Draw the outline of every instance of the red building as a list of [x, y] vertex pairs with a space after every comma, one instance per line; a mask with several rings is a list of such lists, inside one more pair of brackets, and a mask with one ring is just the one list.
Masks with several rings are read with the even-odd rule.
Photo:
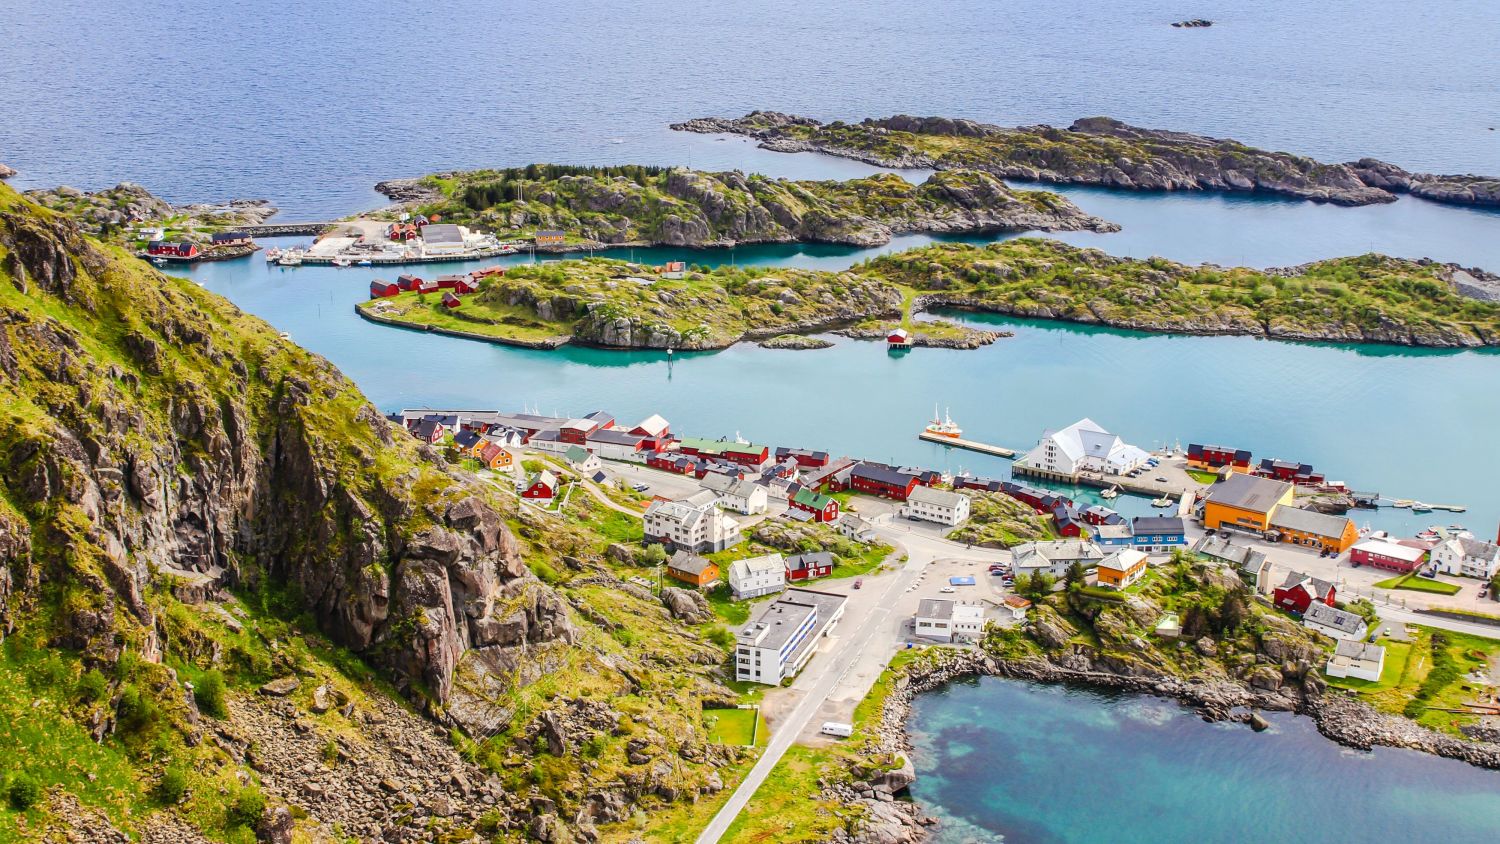
[[1366, 565], [1395, 572], [1407, 573], [1421, 566], [1427, 560], [1428, 550], [1420, 543], [1408, 544], [1373, 538], [1360, 541], [1350, 548], [1350, 563], [1357, 566]]
[[405, 274], [398, 277], [397, 282], [398, 287], [404, 291], [417, 290], [423, 282], [421, 278], [411, 274]]
[[832, 573], [834, 565], [834, 556], [829, 552], [816, 552], [796, 555], [786, 559], [786, 576], [788, 581], [800, 581], [825, 577]]
[[1057, 533], [1061, 536], [1067, 538], [1079, 538], [1090, 534], [1086, 527], [1086, 522], [1082, 519], [1074, 506], [1069, 502], [1059, 502], [1052, 508], [1052, 515]]
[[837, 521], [840, 516], [840, 506], [838, 501], [832, 497], [820, 494], [813, 490], [804, 487], [796, 491], [788, 500], [789, 508], [809, 513], [815, 522], [824, 523]]
[[1315, 472], [1310, 464], [1266, 458], [1261, 461], [1252, 474], [1301, 485], [1322, 486], [1325, 482], [1324, 474]]
[[918, 483], [917, 476], [879, 464], [861, 463], [854, 466], [850, 475], [850, 488], [865, 493], [905, 501]]
[[544, 471], [528, 479], [528, 484], [521, 492], [522, 498], [537, 500], [550, 500], [556, 495], [557, 487], [557, 477], [550, 471]]
[[199, 253], [198, 245], [190, 242], [151, 241], [147, 246], [148, 255], [165, 257], [188, 258], [197, 257]]
[[960, 475], [954, 479], [953, 486], [955, 490], [962, 489], [972, 489], [989, 492], [1002, 492], [1004, 485], [1000, 480], [964, 475]]
[[437, 283], [433, 281], [419, 279], [416, 289], [419, 293], [436, 293], [439, 289]]
[[688, 438], [681, 441], [678, 449], [684, 454], [726, 460], [742, 465], [758, 468], [766, 463], [770, 456], [770, 449], [766, 446], [722, 440], [708, 440], [696, 438]]
[[442, 305], [448, 308], [453, 309], [458, 308], [462, 303], [461, 299], [450, 290], [444, 292], [442, 299]]
[[460, 282], [467, 283], [468, 281], [467, 277], [463, 275], [455, 275], [454, 274], [439, 276], [436, 281], [438, 288], [447, 290], [456, 287]]
[[1217, 469], [1226, 466], [1230, 466], [1239, 471], [1248, 472], [1250, 468], [1251, 451], [1212, 445], [1189, 444], [1187, 458], [1189, 465], [1199, 468]]
[[777, 463], [784, 463], [789, 458], [794, 460], [799, 466], [809, 468], [821, 468], [829, 465], [830, 459], [828, 452], [784, 447], [778, 447], [775, 451], [775, 459]]
[[370, 294], [371, 298], [378, 298], [397, 296], [401, 291], [400, 287], [395, 283], [377, 279], [370, 283]]
[[471, 294], [477, 291], [477, 283], [466, 278], [462, 278], [454, 284], [452, 289], [455, 294], [460, 296]]
[[893, 349], [905, 349], [912, 347], [912, 341], [909, 332], [904, 329], [899, 328], [890, 332], [887, 338], [888, 348]]
[[1315, 601], [1331, 606], [1336, 603], [1336, 589], [1334, 584], [1297, 572], [1289, 572], [1282, 585], [1274, 590], [1273, 601], [1278, 608], [1299, 614], [1305, 613], [1308, 607]]

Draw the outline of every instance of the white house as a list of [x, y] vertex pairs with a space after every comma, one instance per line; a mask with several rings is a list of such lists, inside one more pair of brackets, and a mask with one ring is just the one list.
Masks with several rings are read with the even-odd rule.
[[1487, 580], [1493, 577], [1500, 566], [1500, 545], [1469, 538], [1450, 538], [1438, 544], [1430, 551], [1430, 560], [1440, 573], [1473, 577]]
[[907, 498], [903, 510], [908, 518], [952, 526], [957, 526], [968, 519], [970, 511], [970, 498], [965, 495], [918, 485], [912, 491]]
[[774, 553], [735, 561], [730, 565], [728, 581], [735, 600], [744, 600], [781, 591], [786, 585], [786, 564], [782, 554]]
[[1378, 681], [1382, 673], [1385, 649], [1381, 646], [1357, 640], [1342, 639], [1337, 642], [1333, 655], [1326, 666], [1325, 673], [1331, 677], [1351, 677], [1371, 681]]
[[644, 533], [647, 541], [657, 542], [694, 553], [708, 553], [720, 551], [739, 543], [743, 538], [738, 523], [720, 511], [712, 501], [703, 501], [696, 496], [682, 501], [654, 500], [644, 514]]
[[851, 540], [865, 544], [872, 544], [878, 539], [877, 535], [862, 518], [857, 515], [846, 513], [836, 523], [836, 527], [841, 535]]
[[589, 478], [602, 469], [602, 464], [598, 456], [592, 452], [574, 444], [564, 452], [563, 456], [569, 467], [580, 475]]
[[984, 623], [983, 606], [944, 599], [922, 599], [913, 622], [915, 636], [947, 642], [976, 640], [982, 634]]
[[1124, 442], [1089, 419], [1085, 418], [1061, 430], [1045, 432], [1038, 444], [1019, 461], [1029, 466], [1049, 472], [1071, 475], [1084, 471], [1094, 472], [1106, 475], [1123, 475], [1145, 464], [1150, 457], [1146, 451]]
[[1367, 628], [1366, 623], [1362, 617], [1353, 613], [1335, 608], [1318, 601], [1313, 601], [1303, 615], [1303, 624], [1308, 628], [1340, 640], [1347, 639], [1356, 640], [1364, 638]]
[[773, 601], [761, 605], [749, 622], [736, 636], [735, 658], [736, 680], [776, 685], [800, 671], [816, 651], [817, 640], [828, 633], [843, 616], [845, 596], [804, 589], [788, 589]]
[[1006, 609], [1010, 612], [1012, 619], [1017, 620], [1024, 620], [1026, 614], [1032, 605], [1031, 601], [1014, 594], [1005, 596], [1003, 603]]
[[1063, 577], [1074, 562], [1081, 563], [1086, 569], [1096, 567], [1105, 555], [1097, 545], [1085, 540], [1057, 540], [1024, 543], [1013, 548], [1013, 568], [1016, 575], [1033, 575], [1038, 571], [1044, 571], [1058, 578]]
[[747, 480], [711, 471], [701, 481], [703, 487], [716, 493], [720, 505], [727, 509], [746, 515], [752, 515], [766, 512], [769, 505], [767, 489], [763, 486]]
[[431, 255], [461, 252], [465, 249], [469, 233], [467, 228], [452, 224], [430, 224], [422, 228], [422, 238], [425, 254]]

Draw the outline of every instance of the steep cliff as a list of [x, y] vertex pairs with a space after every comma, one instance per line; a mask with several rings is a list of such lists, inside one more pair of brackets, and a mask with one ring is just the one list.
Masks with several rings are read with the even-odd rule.
[[[46, 818], [65, 827], [76, 799], [137, 832], [141, 806], [182, 806], [172, 821], [234, 840], [249, 827], [276, 842], [294, 825], [326, 837], [341, 828], [388, 837], [418, 822], [460, 828], [487, 813], [490, 827], [570, 841], [572, 830], [625, 820], [643, 802], [661, 804], [718, 791], [734, 748], [706, 748], [699, 727], [701, 699], [726, 693], [716, 680], [723, 652], [671, 618], [650, 595], [627, 589], [605, 562], [597, 515], [586, 508], [544, 517], [518, 511], [513, 499], [392, 427], [331, 364], [281, 338], [268, 325], [186, 281], [165, 276], [81, 234], [73, 222], [0, 187], [0, 621], [7, 639], [0, 663], [0, 713], [34, 697], [58, 736], [88, 738], [75, 753], [31, 732], [0, 732], [0, 748], [37, 755], [32, 776], [51, 788]], [[454, 733], [453, 745], [384, 697], [392, 687]], [[676, 764], [625, 775], [630, 759], [672, 758]], [[189, 785], [152, 802], [174, 769]], [[554, 758], [528, 781], [495, 774], [531, 771], [539, 754]], [[645, 626], [627, 641], [617, 614]], [[27, 819], [0, 812], [0, 834]], [[82, 752], [106, 777], [68, 761]], [[371, 775], [340, 774], [351, 759]]]

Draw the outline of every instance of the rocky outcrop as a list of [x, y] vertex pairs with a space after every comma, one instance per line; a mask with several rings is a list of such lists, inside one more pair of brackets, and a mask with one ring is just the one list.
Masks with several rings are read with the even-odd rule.
[[[374, 189], [398, 205], [420, 204], [437, 201], [443, 198], [442, 193], [426, 178], [403, 178], [387, 180], [377, 183]], [[453, 173], [441, 173], [434, 176], [438, 178], [452, 177]]]
[[0, 180], [8, 179], [13, 177], [18, 174], [16, 170], [0, 162]]
[[[762, 148], [786, 152], [819, 152], [897, 168], [977, 169], [1006, 179], [1152, 190], [1252, 191], [1343, 205], [1363, 205], [1395, 201], [1398, 192], [1462, 206], [1500, 204], [1500, 180], [1485, 176], [1416, 174], [1371, 158], [1347, 164], [1328, 164], [1301, 156], [1258, 149], [1234, 141], [1181, 132], [1139, 128], [1105, 116], [1079, 119], [1065, 129], [1043, 125], [1007, 128], [958, 119], [901, 115], [854, 124], [830, 123], [774, 112], [755, 111], [739, 119], [701, 118], [672, 125], [673, 129], [705, 133], [731, 133], [756, 138]], [[960, 144], [930, 142], [938, 137], [966, 139]], [[1184, 21], [1173, 26], [1205, 26], [1209, 21]]]
[[222, 203], [196, 203], [176, 207], [156, 196], [138, 183], [122, 182], [114, 187], [90, 193], [66, 186], [43, 190], [27, 191], [26, 196], [33, 201], [74, 218], [86, 231], [97, 236], [116, 232], [123, 227], [144, 223], [159, 223], [172, 219], [174, 228], [188, 230], [187, 239], [206, 241], [208, 236], [197, 237], [189, 231], [196, 227], [226, 227], [262, 224], [278, 211], [265, 199], [237, 199]]
[[688, 624], [700, 624], [713, 620], [713, 612], [705, 597], [700, 591], [670, 587], [662, 589], [661, 600], [673, 617]]
[[812, 350], [833, 347], [834, 343], [823, 338], [792, 334], [782, 334], [760, 341], [757, 345], [769, 349]]

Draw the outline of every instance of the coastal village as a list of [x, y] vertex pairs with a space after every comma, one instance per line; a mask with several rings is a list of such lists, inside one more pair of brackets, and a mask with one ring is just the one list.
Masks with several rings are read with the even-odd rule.
[[[747, 683], [782, 687], [802, 673], [841, 628], [862, 627], [877, 614], [896, 612], [904, 621], [877, 635], [866, 657], [880, 666], [900, 649], [933, 644], [973, 646], [991, 629], [1026, 623], [1036, 598], [1077, 579], [1087, 588], [1131, 594], [1157, 570], [1189, 559], [1231, 572], [1262, 603], [1329, 641], [1321, 669], [1328, 678], [1379, 683], [1387, 668], [1387, 646], [1410, 641], [1414, 624], [1500, 626], [1500, 618], [1476, 609], [1500, 571], [1500, 545], [1455, 524], [1405, 538], [1359, 528], [1345, 511], [1357, 499], [1304, 462], [1251, 458], [1249, 451], [1194, 443], [1181, 452], [1148, 453], [1087, 419], [1043, 434], [1014, 464], [1014, 474], [1048, 484], [1093, 485], [1112, 495], [1141, 494], [1169, 504], [1169, 514], [1127, 517], [1103, 505], [1082, 505], [1051, 487], [875, 462], [808, 448], [679, 435], [661, 415], [624, 421], [603, 410], [572, 417], [480, 410], [407, 409], [390, 417], [415, 437], [496, 478], [528, 506], [556, 513], [571, 495], [608, 496], [613, 507], [640, 520], [639, 549], [619, 551], [618, 559], [654, 560], [650, 578], [636, 578], [645, 587], [710, 596], [715, 606], [749, 603], [734, 633], [733, 677]], [[943, 538], [974, 520], [975, 498], [999, 496], [1045, 523], [1049, 537], [984, 548]], [[927, 550], [910, 586], [872, 601], [870, 587], [890, 566], [906, 572], [923, 542]], [[819, 708], [829, 719], [803, 732], [839, 735], [863, 689], [854, 689], [841, 704]], [[1499, 716], [1492, 681], [1485, 679], [1471, 703], [1454, 711], [1486, 719]], [[814, 531], [832, 551], [769, 545], [786, 528]], [[1181, 620], [1169, 613], [1156, 621], [1155, 634], [1167, 641], [1184, 635]], [[934, 418], [922, 435], [960, 439], [962, 431], [949, 419]], [[850, 548], [879, 549], [875, 565]], [[908, 548], [904, 564], [890, 557], [896, 544]]]

